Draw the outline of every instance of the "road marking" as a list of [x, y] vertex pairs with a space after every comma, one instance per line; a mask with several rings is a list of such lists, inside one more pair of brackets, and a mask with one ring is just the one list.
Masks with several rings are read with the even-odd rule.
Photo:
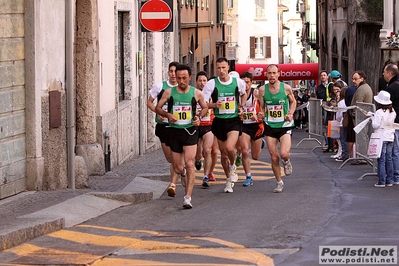
[[[77, 264], [98, 266], [107, 265], [183, 265], [224, 265], [233, 265], [274, 265], [273, 260], [267, 255], [254, 249], [245, 247], [239, 244], [221, 239], [205, 236], [195, 236], [195, 232], [187, 232], [179, 236], [174, 235], [167, 237], [168, 233], [153, 231], [129, 230], [86, 225], [82, 225], [69, 230], [65, 229], [46, 235], [53, 240], [47, 242], [41, 246], [27, 243], [4, 251], [14, 258], [8, 263], [17, 263], [32, 262], [42, 265], [52, 265], [60, 263]], [[91, 232], [90, 233], [76, 231], [80, 228]], [[117, 232], [117, 235], [109, 235], [110, 232]], [[62, 245], [63, 241], [69, 244]]]
[[[255, 181], [267, 180], [272, 179], [276, 179], [272, 170], [271, 163], [251, 159], [251, 169], [252, 179]], [[220, 155], [218, 155], [218, 159], [213, 172], [213, 176], [217, 179], [214, 181], [210, 182], [210, 184], [226, 184], [226, 177], [222, 166], [220, 160]], [[196, 180], [195, 181], [195, 185], [201, 185], [204, 175], [203, 162], [202, 158], [202, 166], [200, 170], [196, 170], [195, 173]], [[242, 165], [237, 168], [236, 172], [238, 175], [238, 182], [244, 182], [246, 178], [244, 169]], [[281, 168], [282, 177], [284, 175], [284, 171], [282, 167]]]

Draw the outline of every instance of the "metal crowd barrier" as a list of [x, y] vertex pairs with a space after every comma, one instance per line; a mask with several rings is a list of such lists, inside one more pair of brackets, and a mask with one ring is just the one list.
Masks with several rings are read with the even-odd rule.
[[310, 98], [308, 102], [308, 133], [308, 138], [304, 138], [295, 146], [297, 147], [304, 141], [316, 141], [319, 145], [313, 148], [313, 150], [319, 147], [323, 147], [320, 141], [316, 138], [312, 138], [311, 135], [318, 136], [323, 136], [322, 114], [322, 100], [320, 99]]
[[[372, 135], [373, 129], [370, 121], [356, 136], [355, 146], [356, 152], [356, 158], [350, 158], [342, 163], [339, 169], [340, 169], [346, 164], [351, 161], [356, 160], [363, 160], [370, 165], [373, 169], [373, 173], [367, 173], [362, 175], [358, 180], [362, 180], [366, 176], [373, 176], [377, 175], [376, 170], [377, 161], [374, 159], [368, 158], [367, 154], [368, 146], [370, 139], [371, 133]], [[376, 109], [375, 105], [368, 103], [359, 102], [355, 104], [357, 107], [355, 113], [355, 126], [356, 126], [363, 121], [369, 117], [366, 115], [368, 112], [375, 113]]]

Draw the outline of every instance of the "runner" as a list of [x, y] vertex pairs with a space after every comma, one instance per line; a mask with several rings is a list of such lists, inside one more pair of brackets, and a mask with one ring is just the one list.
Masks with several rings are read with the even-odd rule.
[[247, 99], [246, 103], [244, 107], [244, 114], [243, 123], [242, 134], [239, 138], [239, 140], [242, 152], [242, 161], [244, 170], [246, 175], [246, 179], [242, 186], [246, 187], [253, 184], [251, 171], [250, 166], [249, 149], [249, 145], [251, 145], [251, 156], [253, 160], [258, 160], [261, 152], [264, 130], [264, 125], [262, 119], [258, 118], [258, 113], [260, 110], [259, 105], [259, 101], [257, 98], [258, 94], [258, 90], [252, 89], [252, 74], [248, 72], [244, 72], [240, 77], [246, 84], [246, 93]]
[[[212, 161], [217, 159], [217, 156], [213, 156], [213, 154], [218, 155], [214, 152], [212, 152], [214, 140], [214, 136], [211, 129], [212, 122], [214, 118], [213, 109], [208, 109], [207, 114], [201, 119], [200, 124], [198, 128], [199, 132], [199, 139], [197, 147], [197, 151], [195, 161], [195, 166], [197, 170], [201, 170], [201, 158], [204, 157], [204, 162], [203, 166], [204, 170], [204, 174], [202, 186], [205, 187], [209, 187], [209, 183], [210, 179], [209, 176], [211, 172]], [[198, 72], [196, 77], [197, 87], [198, 90], [202, 91], [208, 79], [205, 71]], [[197, 105], [197, 113], [201, 112], [202, 109], [200, 105]]]
[[[177, 62], [171, 62], [168, 67], [168, 74], [169, 80], [161, 82], [154, 85], [149, 92], [149, 97], [147, 101], [147, 106], [151, 111], [155, 112], [155, 107], [154, 103], [155, 99], [160, 100], [163, 94], [166, 89], [171, 88], [177, 86], [176, 75], [176, 68], [179, 63]], [[155, 130], [155, 134], [160, 140], [162, 149], [166, 159], [170, 163], [172, 163], [172, 155], [170, 148], [168, 145], [168, 132], [169, 126], [167, 118], [160, 115], [155, 116], [156, 125]], [[167, 190], [167, 194], [171, 197], [175, 197], [176, 193], [176, 184], [178, 176], [175, 172], [172, 164], [170, 166], [170, 184]], [[167, 110], [167, 103], [162, 109]], [[184, 186], [184, 177], [182, 177], [182, 183]]]
[[[189, 85], [191, 78], [191, 69], [188, 65], [179, 64], [176, 68], [176, 74], [178, 86], [165, 90], [156, 107], [156, 112], [160, 115], [168, 118], [170, 129], [170, 136], [174, 136], [169, 139], [169, 145], [172, 152], [172, 164], [176, 173], [185, 174], [186, 178], [185, 194], [183, 202], [183, 207], [188, 209], [193, 207], [191, 202], [191, 198], [194, 185], [195, 177], [194, 163], [198, 140], [198, 126], [201, 118], [207, 114], [208, 108], [203, 96], [202, 92]], [[196, 115], [196, 106], [198, 102], [202, 109], [199, 115]], [[163, 106], [168, 101], [168, 111], [163, 110]]]
[[218, 144], [221, 155], [221, 161], [226, 177], [226, 185], [224, 192], [229, 193], [233, 192], [233, 187], [238, 178], [236, 173], [235, 158], [235, 146], [238, 140], [239, 135], [241, 135], [242, 123], [241, 119], [243, 114], [243, 109], [242, 105], [245, 104], [246, 99], [245, 88], [245, 84], [242, 80], [228, 75], [229, 65], [226, 58], [219, 58], [216, 62], [216, 66], [218, 73], [218, 77], [209, 81], [205, 86], [203, 90], [205, 99], [206, 101], [212, 97], [212, 103], [208, 103], [208, 107], [214, 109], [215, 117], [212, 126], [212, 131], [218, 140]]
[[[284, 183], [281, 177], [281, 170], [279, 160], [281, 156], [284, 168], [285, 175], [289, 176], [292, 172], [292, 166], [290, 160], [291, 139], [292, 129], [294, 125], [293, 114], [296, 108], [296, 103], [291, 86], [279, 81], [279, 75], [280, 71], [278, 65], [274, 64], [270, 64], [267, 68], [267, 76], [269, 83], [259, 89], [259, 93], [260, 109], [266, 113], [258, 113], [258, 117], [264, 116], [265, 124], [265, 130], [266, 142], [271, 158], [273, 172], [277, 182], [277, 186], [274, 190], [275, 193], [279, 193], [283, 192]], [[280, 156], [278, 150], [278, 142], [280, 142]]]

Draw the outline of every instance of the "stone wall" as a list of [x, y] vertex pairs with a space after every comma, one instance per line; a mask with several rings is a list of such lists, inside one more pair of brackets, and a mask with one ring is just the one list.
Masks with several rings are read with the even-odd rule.
[[0, 199], [16, 194], [26, 189], [26, 169], [25, 124], [25, 52], [24, 39], [25, 35], [24, 28], [24, 0], [9, 1], [0, 1]]

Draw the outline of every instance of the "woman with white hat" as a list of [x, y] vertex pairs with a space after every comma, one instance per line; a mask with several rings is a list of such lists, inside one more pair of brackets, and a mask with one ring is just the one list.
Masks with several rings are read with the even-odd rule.
[[393, 176], [393, 164], [392, 157], [394, 134], [395, 129], [387, 128], [387, 125], [391, 125], [394, 121], [396, 117], [396, 113], [392, 107], [392, 102], [390, 99], [390, 93], [383, 90], [377, 95], [373, 97], [376, 103], [377, 109], [372, 119], [372, 125], [376, 133], [380, 133], [383, 143], [380, 157], [377, 159], [378, 165], [377, 169], [378, 177], [378, 181], [375, 185], [375, 187], [389, 187], [393, 186], [394, 179]]

